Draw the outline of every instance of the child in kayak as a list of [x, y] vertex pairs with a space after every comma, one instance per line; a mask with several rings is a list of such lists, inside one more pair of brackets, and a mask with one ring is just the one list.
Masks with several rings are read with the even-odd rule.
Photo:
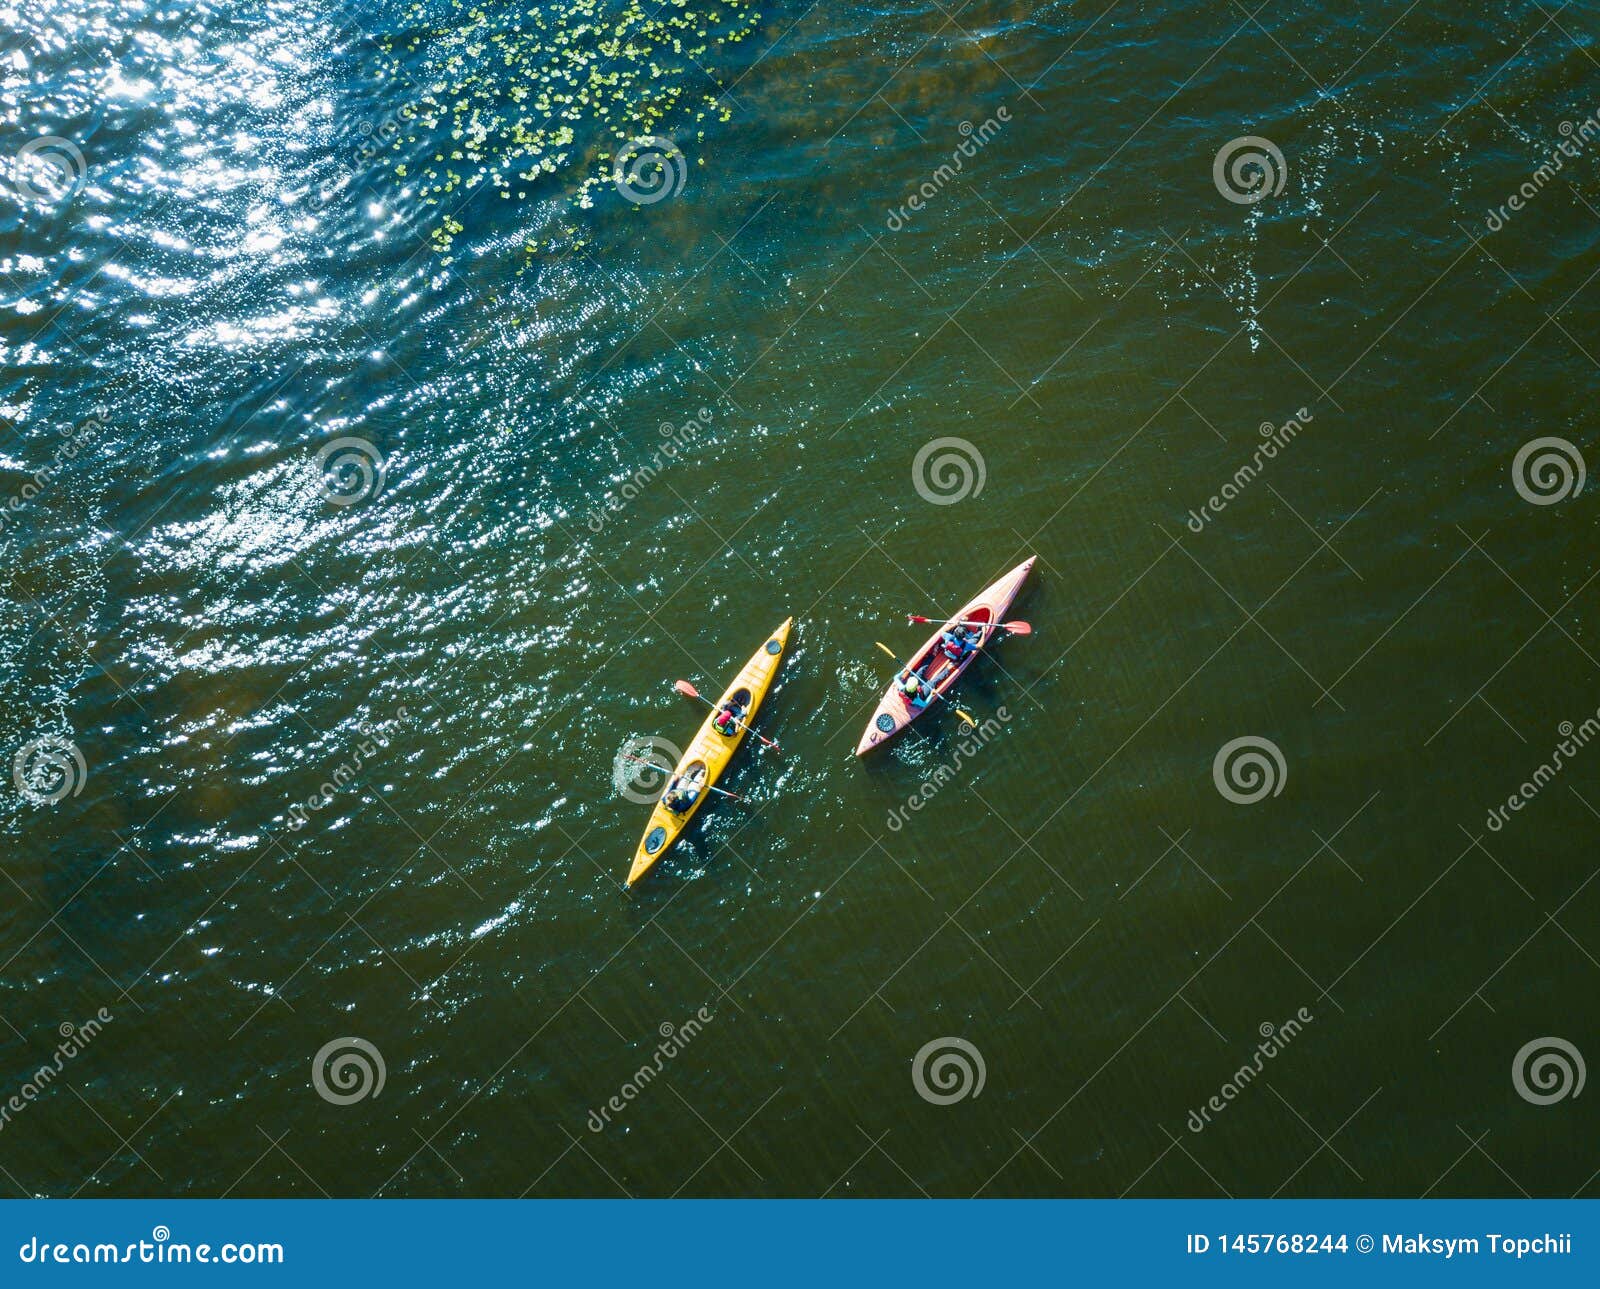
[[721, 707], [713, 719], [713, 726], [718, 732], [726, 737], [733, 737], [738, 733], [744, 710], [740, 705], [730, 700]]
[[919, 710], [925, 707], [931, 699], [931, 690], [927, 683], [915, 671], [908, 667], [897, 679], [900, 691], [910, 705]]

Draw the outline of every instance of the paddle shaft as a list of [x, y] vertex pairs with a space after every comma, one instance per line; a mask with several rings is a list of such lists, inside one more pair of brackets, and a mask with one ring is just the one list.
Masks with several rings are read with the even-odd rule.
[[[982, 622], [971, 620], [956, 620], [944, 622], [944, 627], [957, 626], [972, 627], [982, 629], [991, 627], [1002, 630], [1009, 629], [1011, 624], [1005, 623]], [[911, 621], [931, 624], [941, 620], [927, 617], [923, 615], [910, 615]]]
[[[744, 798], [727, 790], [721, 789], [711, 784], [703, 784], [702, 786], [712, 791], [742, 802]], [[659, 769], [665, 768], [657, 763], [640, 757], [625, 755], [624, 759]]]

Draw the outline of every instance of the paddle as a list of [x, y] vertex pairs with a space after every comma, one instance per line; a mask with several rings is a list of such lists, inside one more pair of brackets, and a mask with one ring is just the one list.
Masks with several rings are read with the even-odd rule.
[[[685, 680], [674, 681], [674, 689], [688, 697], [698, 699], [715, 709], [715, 704], [710, 700], [699, 693], [697, 689], [689, 682]], [[741, 728], [752, 734], [764, 744], [781, 753], [781, 750], [776, 742], [766, 738], [735, 718], [735, 723]]]
[[[978, 725], [973, 717], [960, 707], [951, 702], [952, 708], [957, 716], [969, 726], [974, 728]], [[877, 640], [876, 645], [886, 654], [898, 664], [899, 660], [897, 655], [883, 642]], [[930, 688], [930, 702], [934, 699], [941, 699], [945, 696]]]
[[[1027, 621], [1017, 621], [998, 623], [998, 628], [1014, 635], [1030, 635], [1033, 628]], [[908, 623], [931, 624], [944, 621], [920, 615], [908, 615]], [[960, 621], [947, 624], [982, 628], [992, 625], [986, 622], [966, 621]]]
[[[738, 795], [710, 784], [702, 784], [701, 786], [742, 803], [746, 799]], [[659, 770], [665, 769], [659, 763], [642, 758], [625, 754], [623, 759], [650, 766]]]

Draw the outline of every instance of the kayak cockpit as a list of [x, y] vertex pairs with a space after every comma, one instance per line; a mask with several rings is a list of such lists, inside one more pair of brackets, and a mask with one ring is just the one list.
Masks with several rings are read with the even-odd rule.
[[741, 687], [728, 696], [716, 709], [712, 722], [712, 728], [725, 739], [736, 740], [742, 732], [743, 723], [750, 709], [751, 701], [751, 691], [747, 688]]
[[705, 791], [707, 776], [707, 766], [703, 760], [695, 760], [670, 781], [661, 799], [661, 804], [674, 814], [686, 814], [698, 803]]
[[[988, 608], [980, 607], [968, 611], [968, 615], [961, 620], [965, 627], [956, 625], [955, 620], [946, 624], [913, 665], [912, 669], [936, 691], [953, 679], [963, 669], [983, 644], [990, 633], [993, 614]], [[964, 646], [958, 656], [953, 657], [945, 641], [945, 634], [955, 632], [964, 637]]]

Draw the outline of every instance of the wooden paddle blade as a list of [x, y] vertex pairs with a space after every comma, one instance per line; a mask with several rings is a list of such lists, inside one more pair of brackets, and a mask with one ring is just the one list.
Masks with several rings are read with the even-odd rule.
[[695, 686], [685, 680], [678, 680], [674, 682], [674, 689], [678, 692], [692, 698], [698, 698], [701, 696]]
[[920, 615], [908, 615], [908, 623], [917, 624], [928, 624], [933, 622], [934, 620], [928, 617]]
[[954, 710], [957, 716], [970, 727], [976, 728], [977, 723], [973, 717], [964, 710], [955, 706]]
[[1032, 625], [1024, 621], [1015, 621], [1000, 624], [1002, 628], [1011, 634], [1024, 636], [1032, 633]]
[[892, 659], [898, 662], [898, 655], [885, 644], [881, 640], [874, 643], [881, 650]]

